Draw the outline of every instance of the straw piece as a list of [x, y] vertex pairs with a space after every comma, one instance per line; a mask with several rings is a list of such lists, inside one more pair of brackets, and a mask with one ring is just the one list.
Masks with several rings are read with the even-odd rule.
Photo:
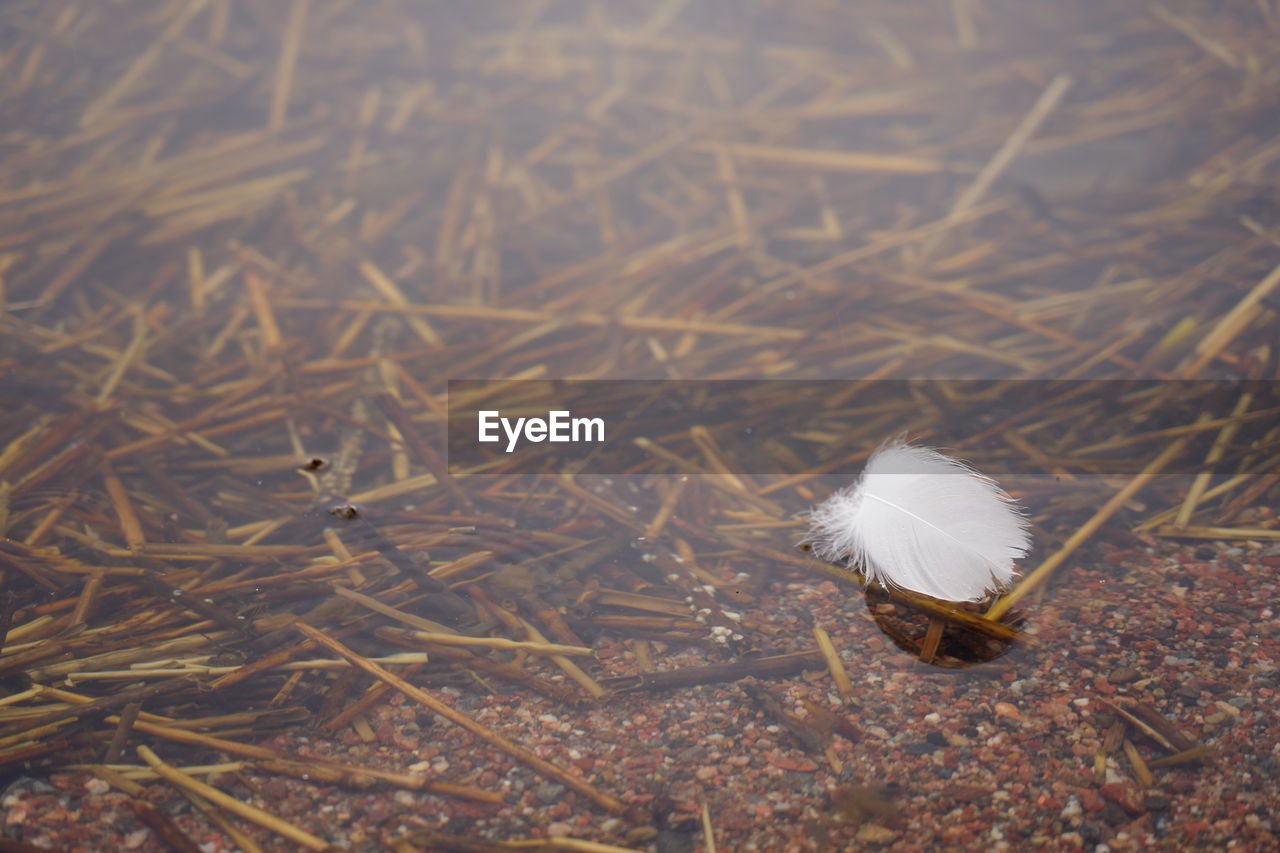
[[1012, 592], [999, 599], [984, 615], [990, 620], [997, 620], [1022, 598], [1045, 582], [1056, 568], [1060, 565], [1082, 544], [1091, 536], [1118, 510], [1169, 463], [1183, 452], [1188, 439], [1184, 436], [1171, 443], [1118, 492], [1114, 495], [1083, 525], [1064, 542], [1060, 549], [1024, 578]]
[[1170, 12], [1159, 3], [1149, 3], [1147, 7], [1153, 15], [1179, 32], [1200, 47], [1209, 55], [1231, 68], [1239, 69], [1242, 64], [1238, 57], [1220, 42], [1209, 37], [1186, 21]]
[[[158, 736], [175, 742], [204, 747], [251, 759], [275, 759], [279, 757], [278, 753], [263, 747], [255, 746], [152, 722], [136, 719], [132, 725], [133, 730]], [[107, 723], [117, 725], [121, 724], [121, 717], [113, 715], [106, 718]]]
[[951, 0], [950, 4], [955, 28], [957, 41], [963, 49], [971, 50], [977, 46], [977, 34], [973, 19], [972, 0]]
[[[143, 792], [140, 786], [133, 786], [139, 790], [130, 801], [130, 805], [136, 817], [147, 826], [175, 853], [203, 853], [203, 848], [192, 839], [166, 814], [150, 802], [140, 798]], [[127, 780], [122, 780], [103, 779], [118, 787], [123, 783], [127, 784]], [[104, 768], [99, 772], [105, 777], [110, 771]], [[252, 853], [250, 848], [244, 853]]]
[[322, 851], [331, 849], [329, 843], [262, 810], [227, 795], [212, 786], [195, 779], [167, 764], [145, 745], [139, 745], [136, 750], [139, 756], [162, 777], [177, 787], [195, 794], [309, 849]]
[[543, 655], [579, 655], [588, 656], [594, 654], [594, 650], [588, 647], [529, 641], [517, 641], [494, 637], [473, 637], [425, 631], [412, 631], [407, 635], [418, 640], [446, 645], [474, 646], [504, 650], [522, 650]]
[[[549, 659], [559, 667], [566, 675], [580, 686], [594, 699], [598, 699], [606, 695], [608, 691], [604, 688], [576, 664], [563, 654], [550, 654]], [[531, 623], [522, 617], [517, 618], [532, 641], [542, 645], [548, 645], [545, 636]]]
[[299, 622], [294, 624], [295, 629], [308, 638], [325, 646], [375, 677], [453, 723], [471, 732], [486, 742], [525, 764], [542, 775], [555, 780], [582, 794], [609, 811], [621, 813], [627, 810], [623, 803], [567, 771], [540, 758], [533, 753], [491, 730], [464, 714], [352, 651], [320, 630]]
[[383, 603], [374, 598], [344, 587], [335, 583], [330, 586], [337, 595], [357, 603], [368, 609], [425, 632], [433, 632], [445, 635], [453, 635], [457, 633], [446, 626]]
[[[701, 821], [703, 830], [704, 842], [706, 853], [716, 853], [715, 835], [709, 806], [705, 798], [700, 798]], [[832, 754], [830, 748], [828, 748], [829, 754]]]
[[69, 628], [73, 630], [85, 625], [101, 589], [104, 573], [100, 571], [92, 571], [84, 584], [69, 621]]
[[824, 171], [919, 174], [928, 174], [958, 168], [958, 164], [946, 164], [940, 160], [930, 158], [842, 151], [809, 149], [741, 143], [721, 143], [697, 142], [689, 146], [697, 150], [717, 154], [727, 154], [747, 160], [760, 160], [776, 164]]
[[1156, 759], [1148, 763], [1148, 769], [1160, 769], [1192, 763], [1206, 763], [1217, 754], [1216, 750], [1206, 745], [1198, 744], [1189, 748], [1168, 756]]
[[1239, 335], [1256, 316], [1261, 302], [1280, 286], [1280, 265], [1278, 265], [1224, 315], [1195, 347], [1196, 356], [1179, 371], [1181, 378], [1197, 378], [1208, 364], [1220, 355], [1229, 343]]
[[[1026, 144], [1056, 107], [1072, 85], [1071, 76], [1059, 73], [1047, 86], [1030, 110], [991, 159], [956, 200], [946, 218], [951, 220], [971, 209], [986, 193], [990, 187], [1017, 157]], [[942, 234], [938, 234], [926, 241], [920, 248], [918, 260], [925, 260], [942, 240]]]
[[184, 790], [180, 791], [186, 799], [215, 826], [227, 834], [229, 840], [240, 849], [241, 853], [265, 853], [262, 847], [242, 830], [231, 822], [229, 818], [221, 811], [214, 807], [211, 803], [189, 791]]
[[273, 653], [253, 663], [248, 664], [222, 676], [214, 681], [209, 687], [212, 691], [225, 689], [263, 672], [273, 669], [289, 661], [302, 654], [315, 649], [315, 643], [309, 640], [305, 640]]
[[[311, 779], [358, 787], [368, 787], [371, 781], [380, 781], [408, 790], [425, 790], [434, 793], [492, 803], [501, 801], [501, 795], [471, 786], [435, 780], [419, 774], [406, 774], [315, 758], [299, 761], [287, 758], [269, 749], [189, 731], [171, 726], [137, 721], [132, 724], [134, 729], [170, 740], [225, 752], [252, 760], [256, 766], [268, 771], [305, 779]], [[119, 717], [107, 717], [107, 723], [119, 723]]]
[[1123, 743], [1124, 751], [1132, 766], [1140, 785], [1144, 788], [1151, 788], [1155, 783], [1154, 778], [1145, 762], [1132, 742], [1126, 738]]
[[116, 361], [106, 378], [96, 398], [97, 405], [103, 406], [113, 393], [125, 373], [136, 359], [146, 341], [147, 325], [143, 312], [139, 310], [134, 316], [133, 335], [129, 345]]
[[1221, 540], [1257, 540], [1280, 541], [1280, 529], [1256, 527], [1241, 527], [1191, 526], [1163, 525], [1155, 528], [1154, 532], [1159, 535], [1172, 538], [1216, 539]]
[[1248, 409], [1252, 401], [1252, 394], [1245, 391], [1237, 401], [1231, 415], [1232, 420], [1221, 429], [1205, 458], [1205, 469], [1196, 476], [1173, 522], [1173, 527], [1186, 527], [1200, 500], [1209, 485], [1215, 464], [1221, 459], [1232, 439], [1242, 424], [1239, 419]]
[[128, 493], [117, 475], [113, 473], [106, 473], [103, 478], [105, 487], [111, 498], [127, 543], [130, 549], [136, 550], [145, 546], [146, 540], [136, 513], [129, 498]]
[[290, 7], [277, 64], [268, 119], [268, 129], [274, 132], [279, 131], [284, 127], [296, 64], [301, 44], [302, 35], [310, 0], [293, 0]]
[[244, 275], [244, 280], [254, 313], [262, 334], [264, 348], [268, 353], [278, 350], [282, 343], [282, 337], [270, 302], [267, 295], [267, 284], [254, 272], [248, 269]]
[[678, 505], [681, 497], [689, 481], [689, 477], [680, 477], [667, 491], [658, 509], [653, 518], [645, 529], [643, 535], [646, 541], [654, 541], [670, 520]]
[[121, 77], [87, 107], [82, 115], [80, 123], [82, 127], [88, 126], [98, 121], [107, 113], [113, 109], [118, 101], [155, 63], [167, 45], [184, 30], [189, 21], [197, 15], [206, 5], [206, 0], [189, 0], [179, 14], [175, 15], [165, 29], [133, 62]]
[[[360, 274], [390, 303], [401, 309], [410, 306], [410, 302], [395, 283], [370, 261], [364, 260], [359, 263]], [[407, 316], [405, 320], [422, 341], [430, 346], [438, 347], [443, 345], [443, 341], [427, 321], [420, 316]]]
[[827, 632], [819, 626], [814, 626], [814, 635], [820, 650], [826, 662], [834, 683], [842, 697], [847, 699], [853, 696], [855, 691], [837, 651], [834, 646]]

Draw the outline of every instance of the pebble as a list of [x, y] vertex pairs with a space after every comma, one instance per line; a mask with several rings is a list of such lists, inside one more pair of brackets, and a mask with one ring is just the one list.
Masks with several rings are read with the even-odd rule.
[[1108, 674], [1107, 679], [1111, 684], [1126, 684], [1137, 680], [1141, 677], [1141, 673], [1134, 667], [1123, 665], [1114, 669]]
[[994, 710], [997, 716], [1010, 718], [1016, 720], [1021, 720], [1021, 714], [1017, 707], [1010, 703], [1001, 701], [994, 704]]
[[1146, 809], [1141, 792], [1134, 783], [1126, 781], [1105, 784], [1099, 792], [1103, 798], [1119, 806], [1127, 813], [1134, 816], [1144, 813]]
[[533, 787], [532, 792], [535, 797], [544, 804], [550, 804], [560, 799], [564, 794], [566, 790], [565, 786], [556, 783], [544, 782]]
[[1101, 811], [1105, 804], [1098, 794], [1091, 790], [1084, 790], [1079, 796], [1079, 801], [1084, 810], [1091, 813]]
[[658, 835], [658, 831], [655, 827], [647, 825], [643, 825], [635, 827], [628, 831], [625, 837], [625, 842], [629, 845], [640, 845], [649, 843]]
[[1185, 699], [1198, 699], [1202, 688], [1198, 683], [1192, 682], [1181, 684], [1175, 691], [1176, 695]]
[[888, 844], [896, 839], [897, 833], [887, 828], [874, 823], [865, 823], [858, 830], [855, 837], [857, 841], [866, 844]]

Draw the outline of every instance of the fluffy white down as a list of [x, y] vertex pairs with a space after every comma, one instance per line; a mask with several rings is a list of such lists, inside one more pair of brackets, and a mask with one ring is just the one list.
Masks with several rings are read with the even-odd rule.
[[861, 568], [867, 579], [950, 601], [972, 601], [1003, 587], [1016, 575], [1015, 561], [1024, 556], [1031, 544], [1026, 521], [1014, 501], [996, 483], [960, 461], [929, 448], [913, 446], [899, 440], [885, 444], [872, 455], [858, 483], [837, 492], [809, 512], [810, 531], [806, 539], [820, 558]]

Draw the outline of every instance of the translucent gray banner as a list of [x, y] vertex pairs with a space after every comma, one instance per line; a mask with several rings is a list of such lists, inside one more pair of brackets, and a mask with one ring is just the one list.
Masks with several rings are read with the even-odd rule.
[[500, 381], [456, 380], [449, 383], [448, 460], [452, 475], [585, 473], [592, 474], [698, 473], [788, 476], [810, 473], [858, 473], [866, 457], [882, 442], [902, 435], [968, 460], [988, 475], [1133, 474], [1174, 441], [1186, 438], [1187, 448], [1162, 473], [1257, 473], [1273, 469], [1280, 449], [1280, 382], [1252, 380], [1017, 381], [959, 380], [810, 381]]

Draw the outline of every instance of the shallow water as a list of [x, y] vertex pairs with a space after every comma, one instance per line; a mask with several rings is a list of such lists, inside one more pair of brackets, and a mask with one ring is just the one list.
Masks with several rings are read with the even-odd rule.
[[[347, 849], [449, 848], [430, 831], [495, 841], [560, 835], [635, 849], [690, 850], [711, 829], [722, 849], [823, 850], [881, 843], [895, 849], [1265, 849], [1274, 844], [1277, 638], [1277, 360], [1280, 210], [1275, 199], [1280, 12], [1272, 2], [1115, 4], [729, 2], [461, 4], [132, 0], [114, 5], [13, 2], [0, 11], [0, 758], [5, 838], [69, 849], [162, 849], [126, 797], [64, 767], [104, 761], [121, 703], [75, 717], [54, 687], [94, 700], [180, 676], [140, 707], [175, 722], [248, 711], [253, 719], [204, 727], [225, 739], [498, 791], [505, 803], [401, 789], [391, 801], [249, 769], [213, 782]], [[967, 459], [1022, 501], [1034, 536], [1012, 644], [954, 626], [923, 613], [802, 551], [803, 511], [852, 480], [878, 444], [902, 433]], [[508, 737], [587, 782], [598, 798], [441, 722], [394, 692], [326, 730], [373, 682], [322, 649], [299, 650], [295, 618], [332, 634]], [[478, 411], [539, 418], [558, 407], [604, 421], [604, 443], [479, 443]], [[482, 648], [462, 660], [414, 629], [591, 647], [574, 662]], [[135, 730], [111, 762], [135, 765], [144, 742], [173, 763], [212, 763], [228, 756]], [[223, 850], [225, 835], [159, 783], [147, 782], [181, 831]], [[236, 685], [215, 680], [282, 650], [332, 663], [267, 670]], [[853, 679], [846, 689], [816, 651], [813, 627], [824, 628]], [[1127, 702], [1183, 734], [1154, 735], [1113, 707]], [[704, 666], [679, 685], [633, 691], [656, 674]], [[386, 657], [411, 648], [432, 658], [414, 665]], [[1144, 470], [1151, 481], [1110, 504]]]

